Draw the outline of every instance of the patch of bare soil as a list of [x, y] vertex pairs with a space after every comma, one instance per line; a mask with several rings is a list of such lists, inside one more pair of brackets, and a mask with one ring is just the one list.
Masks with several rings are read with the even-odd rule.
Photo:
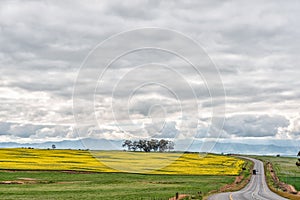
[[16, 180], [0, 181], [0, 184], [35, 184], [41, 182], [37, 180], [38, 179], [28, 178], [19, 178]]
[[299, 192], [293, 187], [295, 186], [290, 185], [280, 181], [275, 172], [271, 163], [269, 161], [267, 164], [267, 170], [269, 171], [273, 181], [282, 191], [297, 195]]
[[60, 172], [72, 174], [90, 174], [97, 173], [99, 172], [87, 171], [83, 171], [77, 170], [79, 171], [73, 170], [35, 170], [37, 171], [31, 170], [4, 170], [0, 169], [0, 171], [11, 173], [20, 172], [28, 172], [32, 173], [33, 172], [37, 172], [37, 173], [41, 171], [46, 172]]
[[[244, 180], [244, 176], [242, 175], [236, 177], [234, 182], [230, 184], [228, 184], [224, 186], [220, 189], [220, 192], [223, 192], [236, 190], [243, 186], [244, 185], [245, 185], [250, 181], [248, 180]], [[244, 181], [246, 183], [242, 184], [240, 184]]]
[[177, 199], [176, 196], [175, 196], [171, 198], [168, 199], [170, 200], [178, 200], [185, 199], [183, 198], [190, 196], [186, 194], [179, 194]]
[[26, 184], [22, 181], [18, 181], [14, 180], [15, 181], [1, 181], [0, 184]]
[[63, 170], [65, 171], [60, 171], [62, 172], [72, 174], [91, 174], [96, 172], [83, 171], [79, 171], [67, 170]]
[[88, 183], [92, 181], [65, 181], [63, 182], [56, 182], [56, 184], [70, 184], [83, 183]]

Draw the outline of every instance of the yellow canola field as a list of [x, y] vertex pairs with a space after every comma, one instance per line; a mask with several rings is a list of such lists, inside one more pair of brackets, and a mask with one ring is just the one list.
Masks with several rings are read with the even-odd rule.
[[0, 170], [46, 170], [69, 171], [102, 172], [130, 172], [137, 173], [160, 174], [205, 175], [238, 175], [241, 171], [245, 161], [234, 157], [210, 154], [205, 154], [187, 153], [183, 154], [179, 153], [154, 153], [134, 152], [112, 151], [93, 151], [71, 150], [66, 150], [26, 149], [16, 148], [12, 149], [4, 148], [0, 150]]

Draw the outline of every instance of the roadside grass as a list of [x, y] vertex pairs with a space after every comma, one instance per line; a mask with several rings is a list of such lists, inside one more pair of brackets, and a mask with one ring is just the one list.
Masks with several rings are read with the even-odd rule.
[[244, 160], [244, 163], [242, 167], [244, 169], [240, 172], [239, 176], [236, 176], [234, 182], [233, 182], [222, 187], [218, 190], [210, 191], [208, 195], [207, 193], [204, 197], [204, 200], [206, 200], [208, 197], [209, 196], [215, 193], [224, 192], [232, 192], [240, 190], [246, 186], [249, 182], [251, 178], [252, 174], [252, 171], [254, 164], [253, 162], [247, 159], [242, 158], [238, 157], [240, 159]]
[[281, 191], [278, 187], [273, 181], [270, 172], [266, 168], [266, 163], [270, 162], [273, 166], [273, 168], [276, 174], [280, 181], [294, 186], [296, 190], [300, 191], [300, 170], [295, 164], [297, 160], [296, 158], [286, 157], [264, 156], [251, 156], [255, 158], [262, 160], [264, 163], [266, 175], [267, 182], [269, 186], [272, 191], [277, 193], [282, 196], [286, 197], [290, 199], [299, 199], [299, 196], [298, 196]]
[[240, 177], [242, 178], [238, 184], [235, 184], [235, 186], [229, 190], [225, 190], [228, 191], [235, 191], [240, 190], [246, 186], [250, 181], [252, 175], [251, 171], [252, 172], [254, 164], [252, 161], [245, 159], [242, 158], [244, 161], [243, 169], [241, 173], [240, 172]]

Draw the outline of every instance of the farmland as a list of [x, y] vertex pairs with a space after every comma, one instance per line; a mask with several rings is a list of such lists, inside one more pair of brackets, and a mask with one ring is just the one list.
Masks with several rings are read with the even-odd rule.
[[[53, 150], [31, 149], [0, 149], [0, 169], [23, 170], [43, 170], [70, 171], [107, 172], [139, 172], [152, 174], [156, 174], [205, 175], [238, 175], [245, 161], [232, 157], [208, 154], [206, 155], [200, 155], [196, 153], [192, 154], [170, 153], [156, 153], [134, 152], [110, 151], [98, 151], [90, 153], [89, 151], [69, 150]], [[169, 163], [169, 165], [164, 165]]]
[[0, 196], [2, 200], [7, 199], [79, 199], [151, 199], [167, 199], [175, 195], [176, 192], [195, 194], [199, 191], [206, 193], [212, 190], [216, 190], [224, 185], [234, 181], [234, 176], [199, 176], [177, 175], [151, 175], [120, 173], [94, 173], [84, 174], [80, 173], [76, 174], [57, 172], [24, 172], [18, 171], [16, 172], [0, 172], [0, 181], [15, 180], [21, 181], [25, 178], [30, 178], [30, 180], [36, 181], [36, 184], [30, 184], [31, 182], [28, 184], [0, 184]]
[[[195, 194], [200, 191], [205, 194], [213, 190], [217, 190], [225, 185], [234, 182], [236, 175], [240, 174], [245, 161], [232, 157], [210, 154], [206, 155], [192, 154], [164, 153], [127, 152], [113, 151], [99, 151], [92, 154], [88, 151], [70, 150], [50, 150], [28, 149], [0, 149], [0, 182], [0, 195], [1, 199], [110, 199], [167, 199], [175, 195], [176, 192], [182, 193]], [[133, 160], [137, 167], [136, 170], [141, 170], [146, 158], [147, 162], [153, 163], [176, 158], [174, 162], [163, 168], [152, 171], [145, 170], [148, 173], [124, 173], [119, 170], [110, 168], [98, 160], [104, 159], [105, 164], [121, 162], [125, 165]]]

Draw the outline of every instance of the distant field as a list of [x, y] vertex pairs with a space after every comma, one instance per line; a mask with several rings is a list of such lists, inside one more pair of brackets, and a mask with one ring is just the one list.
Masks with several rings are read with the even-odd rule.
[[258, 158], [264, 161], [272, 163], [275, 171], [280, 180], [291, 185], [295, 186], [295, 187], [299, 192], [300, 188], [300, 168], [298, 168], [295, 164], [297, 160], [297, 158], [280, 157], [264, 156], [260, 156], [256, 158]]
[[[0, 183], [0, 199], [20, 199], [24, 200], [43, 199], [99, 199], [103, 200], [116, 199], [143, 199], [147, 200], [162, 199], [167, 199], [175, 195], [176, 191], [182, 194], [196, 194], [200, 191], [205, 195], [210, 191], [218, 189], [227, 184], [231, 183], [235, 180], [235, 176], [240, 173], [245, 161], [231, 157], [215, 155], [208, 155], [202, 157], [197, 154], [184, 154], [173, 163], [165, 168], [156, 170], [150, 174], [121, 173], [104, 165], [92, 156], [88, 151], [68, 150], [49, 150], [27, 149], [0, 149]], [[144, 162], [157, 162], [179, 156], [174, 153], [131, 153], [112, 151], [101, 151], [92, 153], [98, 157], [105, 158], [105, 163], [112, 162], [118, 162], [121, 158], [123, 163], [134, 161], [138, 169], [142, 167]]]
[[[50, 150], [28, 149], [0, 149], [0, 169], [23, 170], [71, 170], [78, 171], [101, 172], [123, 172], [120, 169], [130, 172], [141, 172], [153, 174], [179, 174], [184, 175], [188, 174], [199, 175], [237, 175], [239, 174], [244, 163], [244, 161], [233, 157], [209, 154], [202, 157], [197, 154], [162, 153], [127, 152], [117, 151], [94, 151], [92, 156], [89, 151], [69, 150]], [[171, 163], [167, 166], [162, 165], [165, 163]], [[154, 172], [150, 170], [154, 168]], [[114, 168], [107, 167], [107, 165], [112, 167]], [[97, 157], [98, 159], [94, 158], [93, 156]], [[159, 167], [162, 162], [161, 168]]]

